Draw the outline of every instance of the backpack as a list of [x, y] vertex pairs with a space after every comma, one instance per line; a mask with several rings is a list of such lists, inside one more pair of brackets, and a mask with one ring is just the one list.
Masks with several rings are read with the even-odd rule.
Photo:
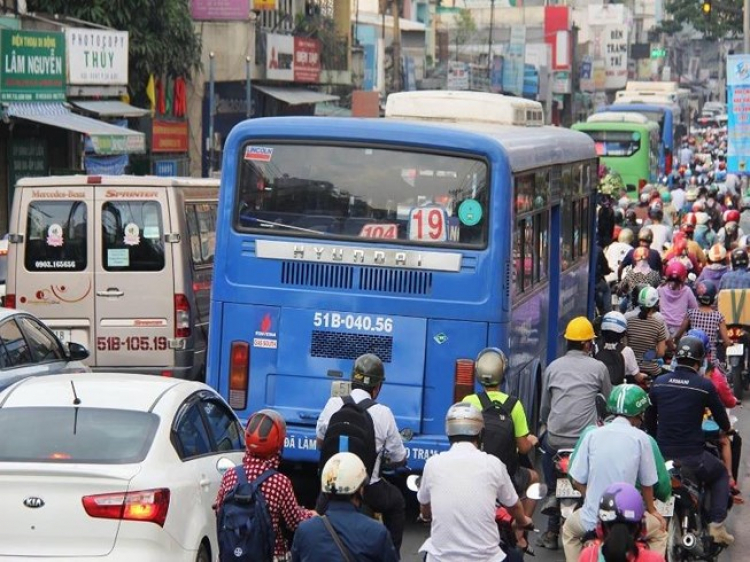
[[625, 380], [625, 365], [624, 358], [621, 352], [624, 347], [622, 343], [618, 343], [614, 349], [609, 348], [605, 345], [600, 349], [595, 358], [605, 364], [609, 372], [611, 383], [614, 386], [622, 384]]
[[369, 398], [356, 403], [351, 396], [345, 396], [343, 400], [343, 405], [330, 419], [321, 450], [319, 467], [321, 471], [327, 460], [337, 453], [346, 451], [355, 453], [362, 461], [371, 478], [377, 458], [377, 453], [374, 424], [372, 418], [367, 410], [378, 402]]
[[505, 464], [509, 475], [514, 475], [518, 469], [519, 463], [514, 424], [511, 413], [517, 402], [516, 398], [509, 396], [504, 404], [490, 399], [486, 391], [477, 394], [481, 404], [485, 428], [483, 436], [483, 451], [498, 458]]
[[227, 493], [221, 506], [217, 513], [217, 530], [220, 562], [271, 562], [274, 555], [275, 536], [268, 506], [261, 490], [261, 484], [272, 475], [276, 474], [276, 470], [267, 470], [250, 483], [243, 465], [234, 469], [237, 476], [237, 482], [233, 489]]

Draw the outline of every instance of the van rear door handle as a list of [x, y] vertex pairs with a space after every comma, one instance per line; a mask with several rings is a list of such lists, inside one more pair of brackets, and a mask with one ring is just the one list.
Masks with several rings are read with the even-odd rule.
[[102, 291], [97, 291], [97, 296], [106, 297], [120, 297], [124, 295], [124, 291], [120, 290], [117, 288], [109, 288]]

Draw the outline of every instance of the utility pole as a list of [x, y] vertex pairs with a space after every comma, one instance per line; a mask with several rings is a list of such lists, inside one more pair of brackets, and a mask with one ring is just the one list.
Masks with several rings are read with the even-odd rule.
[[393, 71], [392, 83], [394, 92], [398, 92], [402, 90], [402, 76], [401, 53], [400, 11], [400, 0], [391, 0], [393, 23], [392, 57], [393, 61], [392, 67]]
[[491, 5], [490, 22], [488, 42], [488, 78], [491, 82], [492, 69], [493, 55], [492, 51], [493, 45], [494, 12], [495, 0], [491, 0]]

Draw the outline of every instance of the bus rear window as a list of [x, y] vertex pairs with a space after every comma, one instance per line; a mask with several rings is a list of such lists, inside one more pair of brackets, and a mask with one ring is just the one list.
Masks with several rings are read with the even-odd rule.
[[361, 240], [396, 241], [424, 244], [454, 244], [482, 246], [487, 242], [488, 168], [486, 162], [478, 158], [373, 147], [360, 147], [264, 143], [244, 146], [240, 163], [239, 182], [234, 220], [236, 230], [320, 238], [356, 238]]
[[634, 131], [584, 131], [595, 141], [596, 151], [599, 156], [618, 157], [628, 157], [633, 155], [638, 152], [641, 146], [641, 133]]
[[165, 265], [165, 252], [160, 203], [153, 201], [109, 201], [102, 205], [102, 260], [106, 271], [161, 271]]
[[87, 207], [85, 201], [33, 201], [28, 207], [24, 261], [27, 271], [84, 271], [87, 267]]
[[158, 415], [136, 411], [70, 407], [33, 407], [0, 409], [0, 434], [3, 438], [0, 442], [0, 462], [46, 462], [69, 463], [124, 464], [141, 462], [146, 456], [153, 440], [159, 421]]

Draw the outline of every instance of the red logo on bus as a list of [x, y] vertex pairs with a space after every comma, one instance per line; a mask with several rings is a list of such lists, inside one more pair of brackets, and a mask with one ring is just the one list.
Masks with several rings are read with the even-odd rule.
[[266, 313], [263, 318], [260, 325], [260, 332], [269, 332], [271, 327], [272, 322], [270, 313]]

